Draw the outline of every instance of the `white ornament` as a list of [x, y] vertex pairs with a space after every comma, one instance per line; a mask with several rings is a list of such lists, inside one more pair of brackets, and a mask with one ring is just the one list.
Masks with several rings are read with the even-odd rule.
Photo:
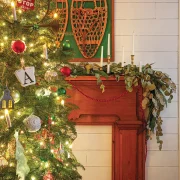
[[28, 117], [23, 121], [27, 128], [28, 128], [29, 132], [34, 132], [38, 131], [41, 127], [41, 122], [40, 118], [34, 115], [31, 115]]
[[31, 67], [25, 67], [24, 69], [16, 70], [15, 73], [16, 76], [19, 81], [23, 87], [24, 87], [35, 84], [36, 83], [35, 74], [35, 69], [32, 65]]

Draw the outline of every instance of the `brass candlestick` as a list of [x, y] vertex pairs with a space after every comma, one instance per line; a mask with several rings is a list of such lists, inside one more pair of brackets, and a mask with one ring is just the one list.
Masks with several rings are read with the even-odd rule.
[[134, 59], [135, 55], [131, 55], [131, 64], [133, 67], [134, 63]]

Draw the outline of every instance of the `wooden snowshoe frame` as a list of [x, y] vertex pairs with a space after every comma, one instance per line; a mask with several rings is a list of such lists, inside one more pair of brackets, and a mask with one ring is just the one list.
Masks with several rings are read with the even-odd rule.
[[[96, 53], [101, 43], [106, 29], [108, 14], [107, 0], [72, 0], [71, 9], [71, 23], [73, 34], [79, 49], [82, 55], [86, 58], [93, 58]], [[84, 5], [86, 2], [90, 2], [94, 3], [94, 8], [85, 8]]]

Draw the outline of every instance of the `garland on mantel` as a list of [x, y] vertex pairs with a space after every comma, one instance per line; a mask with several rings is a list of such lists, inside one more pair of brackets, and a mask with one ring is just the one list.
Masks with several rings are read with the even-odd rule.
[[105, 91], [105, 87], [100, 77], [102, 76], [108, 78], [110, 74], [115, 76], [117, 81], [119, 82], [120, 76], [124, 76], [126, 88], [127, 91], [132, 92], [134, 87], [138, 86], [140, 81], [143, 91], [143, 96], [142, 107], [145, 111], [145, 116], [147, 123], [146, 131], [147, 133], [147, 139], [152, 139], [152, 133], [156, 133], [157, 144], [159, 142], [159, 148], [161, 151], [163, 142], [159, 137], [163, 135], [161, 126], [163, 121], [162, 120], [160, 114], [163, 110], [166, 105], [172, 101], [173, 97], [172, 93], [176, 92], [176, 85], [167, 74], [160, 71], [153, 70], [150, 64], [146, 64], [146, 65], [142, 67], [142, 72], [139, 71], [139, 67], [135, 65], [129, 65], [122, 67], [120, 62], [119, 64], [113, 63], [111, 65], [110, 72], [108, 75], [106, 72], [107, 66], [104, 66], [100, 71], [100, 67], [97, 64], [81, 63], [79, 65], [71, 64], [72, 73], [71, 74], [72, 77], [91, 75], [97, 77], [97, 84], [100, 84], [100, 88], [101, 88], [103, 93]]

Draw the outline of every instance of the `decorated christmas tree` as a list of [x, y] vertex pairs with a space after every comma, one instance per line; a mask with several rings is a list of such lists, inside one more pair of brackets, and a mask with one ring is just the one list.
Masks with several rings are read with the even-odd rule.
[[66, 90], [69, 86], [64, 78], [69, 75], [71, 71], [67, 66], [68, 60], [72, 55], [69, 42], [61, 43], [64, 33], [63, 28], [64, 11], [57, 6], [63, 7], [63, 1], [58, 2], [51, 0], [33, 0], [29, 1], [0, 1], [0, 91], [1, 95], [0, 104], [0, 170], [0, 178], [7, 180], [13, 180], [17, 179], [26, 180], [38, 180], [42, 179], [47, 180], [71, 180], [82, 179], [76, 170], [80, 165], [77, 161], [72, 152], [71, 147], [73, 141], [76, 137], [76, 131], [73, 123], [68, 120], [68, 113], [76, 106], [66, 103]]

